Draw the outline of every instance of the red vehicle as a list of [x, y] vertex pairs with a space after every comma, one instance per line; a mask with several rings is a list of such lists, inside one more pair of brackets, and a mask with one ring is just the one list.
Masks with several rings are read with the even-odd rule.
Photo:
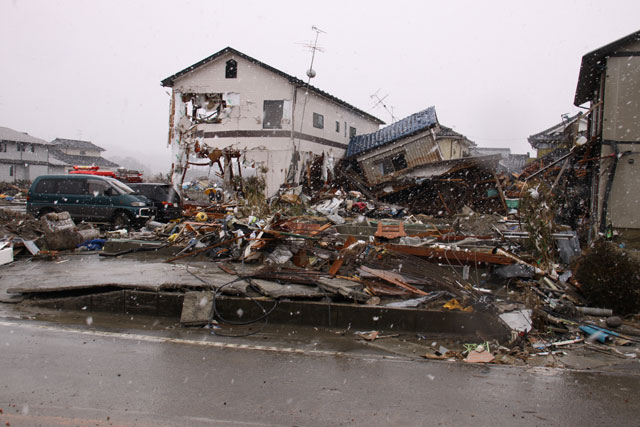
[[123, 182], [136, 183], [142, 182], [142, 173], [134, 170], [128, 170], [120, 167], [116, 172], [105, 170], [100, 170], [98, 166], [73, 166], [73, 171], [69, 171], [69, 174], [83, 174], [90, 175], [105, 176], [117, 179]]

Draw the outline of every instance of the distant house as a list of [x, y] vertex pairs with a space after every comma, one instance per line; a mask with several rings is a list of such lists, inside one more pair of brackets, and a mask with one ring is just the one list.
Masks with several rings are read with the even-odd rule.
[[475, 147], [472, 150], [472, 156], [485, 156], [500, 155], [501, 157], [499, 164], [504, 170], [510, 173], [518, 173], [526, 166], [529, 159], [529, 154], [512, 154], [510, 148]]
[[475, 144], [463, 135], [439, 124], [436, 113], [435, 107], [429, 107], [375, 132], [351, 137], [345, 158], [356, 162], [362, 174], [370, 186], [393, 180], [401, 176], [408, 176], [419, 177], [423, 174], [423, 167], [469, 156]]
[[585, 136], [587, 131], [588, 121], [587, 116], [579, 113], [572, 117], [568, 117], [561, 122], [543, 131], [528, 137], [528, 141], [533, 148], [537, 150], [537, 158], [540, 158], [558, 149], [569, 149], [575, 144], [577, 139], [581, 136]]
[[[379, 119], [338, 98], [232, 48], [228, 47], [163, 80], [162, 86], [172, 88], [169, 127], [169, 139], [174, 155], [173, 173], [174, 182], [184, 176], [184, 170], [189, 163], [203, 163], [192, 160], [195, 156], [215, 164], [227, 152], [233, 152], [236, 159], [242, 158], [242, 163], [253, 165], [257, 174], [265, 179], [267, 196], [274, 194], [283, 183], [298, 183], [306, 173], [305, 165], [319, 156], [325, 159], [341, 159], [352, 136], [376, 131], [383, 122]], [[227, 165], [231, 157], [226, 157], [225, 174], [228, 184], [232, 171]]]
[[622, 234], [622, 239], [629, 241], [635, 240], [640, 247], [640, 197], [637, 192], [640, 187], [640, 30], [584, 55], [582, 59], [574, 103], [577, 107], [589, 102], [590, 109], [587, 138], [596, 148], [592, 186], [593, 194], [597, 195], [591, 202], [591, 221], [596, 231], [604, 232], [608, 229], [616, 230]]
[[5, 127], [0, 127], [0, 181], [5, 182], [14, 182], [22, 180], [32, 180], [36, 177], [43, 174], [64, 173], [64, 164], [51, 156], [50, 153], [51, 144], [46, 141], [18, 131]]
[[61, 162], [65, 164], [65, 171], [73, 170], [73, 166], [97, 166], [101, 169], [114, 171], [120, 166], [102, 157], [101, 153], [106, 150], [88, 141], [55, 138], [51, 143], [51, 156]]

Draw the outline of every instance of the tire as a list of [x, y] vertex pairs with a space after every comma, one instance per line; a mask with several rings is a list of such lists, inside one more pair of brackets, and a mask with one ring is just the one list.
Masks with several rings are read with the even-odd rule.
[[129, 229], [131, 225], [131, 219], [127, 213], [122, 211], [120, 212], [116, 212], [112, 220], [112, 224], [114, 229]]

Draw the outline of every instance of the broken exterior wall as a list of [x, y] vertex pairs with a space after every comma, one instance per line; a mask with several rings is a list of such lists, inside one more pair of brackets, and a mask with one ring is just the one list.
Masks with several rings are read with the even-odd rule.
[[594, 133], [601, 129], [602, 146], [600, 168], [601, 173], [598, 182], [598, 197], [597, 222], [600, 226], [601, 231], [610, 225], [615, 229], [640, 229], [640, 198], [636, 197], [637, 189], [640, 184], [640, 122], [637, 115], [640, 110], [640, 57], [632, 54], [625, 56], [623, 52], [640, 52], [640, 42], [635, 42], [617, 50], [616, 54], [606, 59], [606, 70], [602, 73], [599, 92], [593, 104], [603, 99], [603, 105], [594, 112], [591, 126]]
[[[343, 157], [349, 138], [349, 129], [353, 127], [358, 132], [370, 132], [379, 128], [376, 123], [303, 87], [296, 86], [284, 77], [232, 53], [228, 53], [205, 65], [176, 79], [173, 85], [173, 90], [170, 123], [170, 139], [175, 163], [183, 166], [174, 167], [174, 184], [183, 173], [187, 158], [180, 151], [181, 144], [191, 145], [190, 155], [194, 152], [195, 145], [221, 149], [227, 148], [242, 152], [246, 161], [255, 167], [256, 173], [265, 179], [267, 196], [273, 195], [288, 177], [292, 183], [298, 182], [303, 164], [309, 153], [335, 158]], [[203, 103], [214, 107], [209, 119], [194, 123], [192, 99], [200, 106], [199, 114], [206, 109]], [[226, 78], [226, 63], [231, 60], [237, 61], [237, 74], [235, 78]], [[206, 94], [221, 98], [224, 102], [220, 108], [211, 100], [202, 100], [201, 96]], [[293, 161], [295, 151], [299, 153]]]
[[404, 138], [358, 157], [357, 161], [369, 184], [373, 185], [388, 181], [398, 176], [404, 174], [411, 169], [424, 164], [436, 162], [443, 160], [443, 156], [439, 146], [435, 141], [434, 134], [430, 131], [426, 131], [410, 137]]

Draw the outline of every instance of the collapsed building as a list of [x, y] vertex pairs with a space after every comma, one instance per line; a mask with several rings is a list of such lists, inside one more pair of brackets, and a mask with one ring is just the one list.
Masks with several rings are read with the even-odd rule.
[[481, 212], [508, 211], [501, 182], [496, 172], [501, 159], [501, 155], [472, 156], [476, 144], [461, 134], [439, 123], [435, 108], [432, 106], [375, 132], [351, 138], [344, 162], [344, 167], [339, 168], [341, 176], [351, 186], [366, 194], [369, 198], [406, 207], [411, 211], [443, 216], [458, 213], [465, 205]]
[[189, 165], [218, 165], [226, 187], [230, 191], [234, 185], [233, 176], [242, 173], [243, 167], [249, 166], [256, 176], [264, 180], [266, 197], [272, 196], [284, 183], [297, 184], [307, 173], [307, 166], [321, 157], [323, 176], [332, 172], [334, 159], [342, 159], [351, 137], [377, 130], [384, 122], [338, 98], [232, 48], [228, 47], [163, 80], [162, 86], [172, 88], [169, 123], [169, 141], [173, 155], [173, 186], [179, 186]]

